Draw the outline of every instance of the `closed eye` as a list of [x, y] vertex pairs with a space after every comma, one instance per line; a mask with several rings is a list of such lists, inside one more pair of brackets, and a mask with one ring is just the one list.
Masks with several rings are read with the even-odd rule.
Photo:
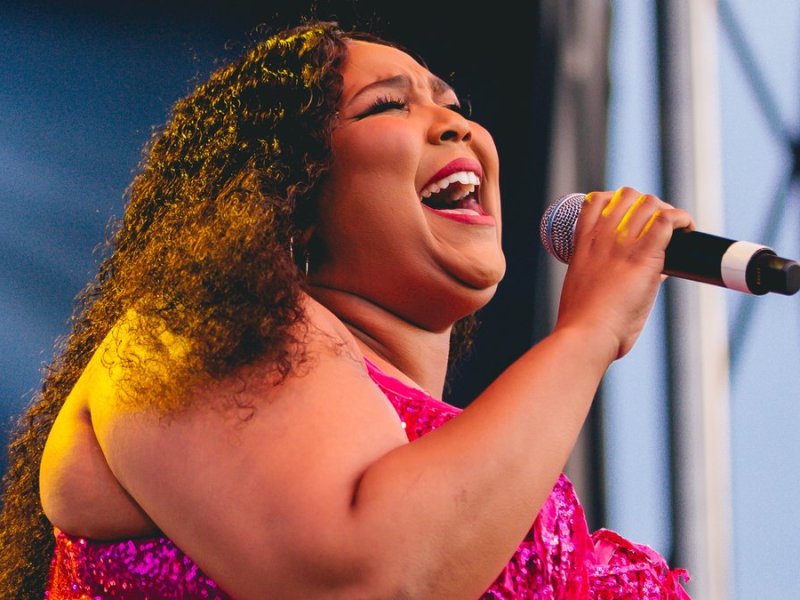
[[392, 110], [406, 110], [408, 107], [408, 103], [404, 100], [398, 98], [394, 98], [386, 96], [381, 96], [376, 99], [365, 111], [356, 116], [358, 119], [372, 115]]
[[470, 118], [472, 115], [472, 108], [471, 104], [468, 99], [461, 103], [454, 103], [445, 105], [445, 107], [461, 115], [466, 118]]
[[[358, 120], [372, 115], [394, 110], [402, 110], [404, 111], [408, 109], [408, 102], [402, 99], [382, 96], [375, 99], [367, 109], [356, 116]], [[471, 102], [467, 100], [462, 103], [457, 102], [443, 105], [444, 107], [457, 113], [466, 118], [470, 118], [472, 114]]]

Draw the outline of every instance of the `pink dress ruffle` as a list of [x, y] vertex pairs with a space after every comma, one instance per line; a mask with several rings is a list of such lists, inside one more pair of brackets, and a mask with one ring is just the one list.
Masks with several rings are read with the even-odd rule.
[[[492, 585], [482, 596], [482, 600], [691, 600], [681, 584], [681, 579], [689, 580], [686, 572], [679, 569], [671, 570], [662, 557], [649, 547], [632, 543], [612, 531], [603, 529], [590, 535], [582, 508], [568, 479], [561, 475], [531, 528], [511, 559]], [[51, 600], [109, 598], [143, 599], [147, 598], [228, 600], [229, 596], [166, 537], [101, 542], [73, 537], [56, 530], [56, 545], [45, 598]], [[367, 360], [369, 375], [395, 408], [411, 441], [437, 428], [458, 414], [461, 410], [435, 399], [423, 391], [409, 387], [384, 373]]]

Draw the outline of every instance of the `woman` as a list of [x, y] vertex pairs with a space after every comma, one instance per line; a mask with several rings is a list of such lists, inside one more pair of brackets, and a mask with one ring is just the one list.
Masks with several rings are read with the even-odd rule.
[[[176, 105], [171, 122], [153, 140], [107, 260], [83, 298], [72, 333], [12, 446], [3, 517], [2, 597], [60, 598], [104, 597], [336, 598], [535, 598], [686, 597], [675, 575], [656, 554], [605, 531], [591, 538], [569, 482], [560, 475], [606, 366], [629, 350], [647, 317], [660, 281], [664, 249], [674, 228], [692, 226], [688, 214], [629, 189], [591, 195], [579, 222], [576, 253], [564, 284], [558, 321], [552, 334], [517, 361], [463, 412], [433, 399], [442, 394], [451, 338], [460, 346], [475, 311], [489, 301], [503, 274], [497, 153], [488, 132], [462, 115], [453, 89], [400, 49], [318, 23], [276, 35], [259, 45]], [[582, 370], [563, 370], [567, 358]]]

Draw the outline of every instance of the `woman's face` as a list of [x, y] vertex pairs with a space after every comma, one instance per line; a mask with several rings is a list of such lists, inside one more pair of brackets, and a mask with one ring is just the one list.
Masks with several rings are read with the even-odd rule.
[[312, 256], [311, 285], [347, 292], [376, 303], [413, 323], [436, 330], [479, 308], [490, 299], [506, 268], [501, 246], [498, 158], [492, 138], [485, 129], [464, 117], [455, 108], [459, 100], [452, 89], [405, 53], [389, 46], [352, 40], [342, 72], [344, 87], [332, 143], [333, 163], [322, 186], [319, 223], [314, 232], [323, 249], [322, 256]]

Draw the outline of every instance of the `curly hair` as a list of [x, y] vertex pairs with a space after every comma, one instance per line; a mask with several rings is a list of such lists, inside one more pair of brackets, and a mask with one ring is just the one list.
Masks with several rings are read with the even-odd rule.
[[[132, 368], [135, 379], [126, 382], [127, 395], [137, 403], [167, 413], [185, 408], [191, 396], [185, 392], [205, 378], [219, 379], [256, 360], [267, 357], [279, 378], [287, 376], [299, 359], [295, 334], [304, 317], [300, 302], [304, 279], [294, 260], [293, 242], [316, 218], [315, 191], [330, 162], [330, 139], [342, 87], [340, 68], [347, 51], [347, 39], [371, 36], [343, 31], [334, 23], [314, 22], [276, 34], [252, 47], [243, 57], [213, 73], [209, 80], [175, 105], [168, 123], [148, 144], [140, 170], [128, 190], [128, 205], [111, 239], [95, 280], [78, 297], [69, 335], [44, 375], [42, 388], [19, 423], [9, 450], [9, 468], [4, 478], [4, 499], [0, 521], [0, 598], [42, 598], [54, 543], [52, 527], [43, 513], [39, 498], [38, 468], [48, 434], [63, 403], [99, 345], [124, 315], [133, 312], [141, 318], [130, 321], [137, 343], [147, 348], [147, 355], [169, 368], [161, 369]], [[466, 348], [475, 320], [467, 317], [453, 329], [454, 349]], [[177, 353], [164, 342], [164, 331], [186, 342], [186, 351]]]

